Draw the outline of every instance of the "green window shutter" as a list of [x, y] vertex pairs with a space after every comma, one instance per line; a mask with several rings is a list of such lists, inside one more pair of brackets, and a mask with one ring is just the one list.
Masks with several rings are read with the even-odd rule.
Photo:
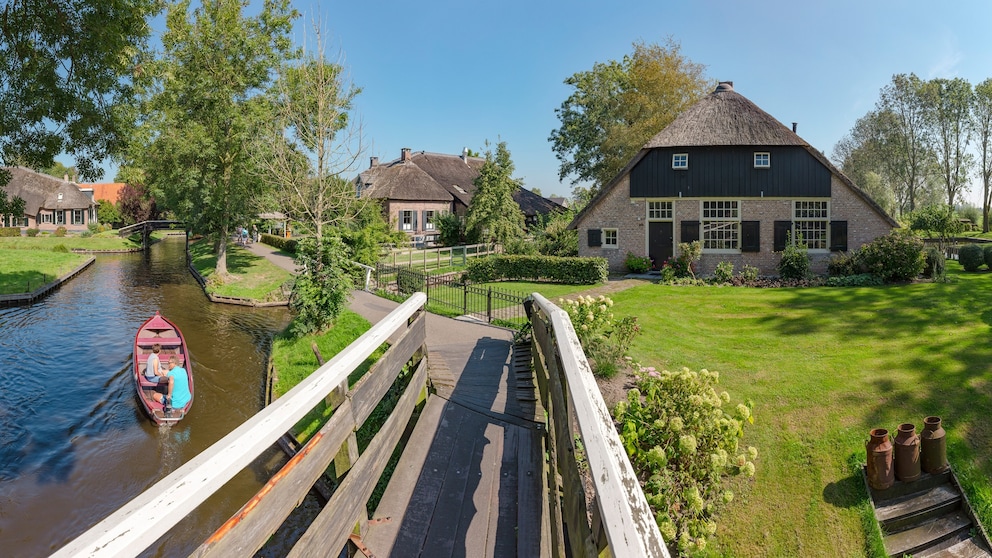
[[830, 251], [848, 251], [847, 221], [831, 221], [830, 226]]
[[741, 252], [760, 252], [760, 221], [741, 221]]
[[680, 242], [688, 243], [696, 241], [700, 239], [699, 226], [699, 221], [681, 221], [681, 233]]
[[774, 229], [773, 250], [777, 252], [781, 252], [785, 250], [787, 244], [789, 239], [789, 234], [792, 230], [792, 221], [774, 221]]
[[588, 229], [588, 247], [597, 247], [602, 246], [602, 233], [601, 229]]

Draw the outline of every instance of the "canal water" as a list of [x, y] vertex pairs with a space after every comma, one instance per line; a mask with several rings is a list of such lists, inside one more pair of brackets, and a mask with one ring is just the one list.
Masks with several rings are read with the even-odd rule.
[[[165, 239], [144, 253], [97, 255], [94, 264], [40, 302], [27, 306], [0, 308], [0, 555], [24, 557], [49, 555], [220, 439], [263, 408], [266, 361], [273, 337], [289, 323], [289, 313], [283, 308], [258, 309], [210, 303], [186, 268], [183, 237]], [[172, 428], [155, 427], [139, 407], [131, 377], [133, 338], [139, 326], [157, 310], [179, 326], [187, 340], [193, 364], [195, 399], [189, 416]], [[146, 556], [187, 556], [259, 489], [283, 460], [275, 449], [238, 475], [181, 523], [149, 547]]]

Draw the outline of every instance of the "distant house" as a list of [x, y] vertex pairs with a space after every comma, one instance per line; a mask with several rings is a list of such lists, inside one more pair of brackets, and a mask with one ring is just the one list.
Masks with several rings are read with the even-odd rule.
[[78, 185], [65, 179], [61, 179], [20, 167], [4, 167], [11, 175], [11, 179], [4, 188], [9, 198], [19, 197], [25, 201], [24, 217], [9, 225], [24, 228], [37, 228], [43, 231], [53, 231], [62, 226], [71, 231], [80, 231], [87, 230], [88, 223], [97, 221], [96, 210], [97, 205], [88, 193], [81, 191]]
[[125, 187], [126, 183], [83, 183], [79, 185], [81, 191], [86, 192], [91, 192], [91, 196], [94, 201], [98, 203], [102, 201], [107, 201], [114, 204], [118, 203], [121, 190]]
[[832, 254], [857, 249], [899, 225], [875, 202], [829, 162], [822, 153], [736, 91], [731, 82], [724, 82], [653, 137], [616, 177], [577, 215], [570, 226], [579, 232], [579, 255], [606, 257], [612, 270], [623, 270], [626, 253], [650, 257], [656, 270], [677, 253], [678, 243], [701, 241], [703, 252], [698, 271], [711, 274], [721, 261], [732, 262], [738, 271], [744, 264], [756, 267], [762, 275], [777, 275], [777, 266], [787, 242], [801, 236], [817, 272], [824, 272]]
[[[438, 234], [433, 221], [436, 216], [448, 212], [464, 217], [476, 188], [474, 183], [484, 162], [483, 158], [469, 156], [466, 148], [461, 156], [423, 152], [413, 152], [408, 148], [403, 148], [399, 159], [380, 164], [377, 157], [372, 157], [370, 167], [355, 179], [358, 195], [379, 200], [389, 221], [400, 230], [408, 233], [415, 242], [432, 242]], [[524, 213], [527, 226], [537, 222], [541, 215], [563, 209], [560, 205], [523, 188], [518, 188], [512, 195]]]

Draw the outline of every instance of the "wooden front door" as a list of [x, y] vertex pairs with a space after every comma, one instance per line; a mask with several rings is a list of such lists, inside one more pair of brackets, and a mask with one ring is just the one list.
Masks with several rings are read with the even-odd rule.
[[659, 270], [665, 261], [671, 258], [674, 252], [674, 245], [673, 222], [649, 222], [648, 253], [653, 262], [652, 269]]

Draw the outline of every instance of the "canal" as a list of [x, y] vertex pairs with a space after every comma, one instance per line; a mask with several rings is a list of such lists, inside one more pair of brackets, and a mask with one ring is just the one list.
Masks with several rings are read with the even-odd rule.
[[[47, 556], [220, 439], [263, 407], [266, 359], [274, 336], [288, 324], [289, 314], [284, 308], [259, 309], [210, 303], [185, 267], [184, 242], [180, 237], [163, 240], [144, 253], [97, 255], [93, 265], [47, 297], [30, 306], [0, 308], [0, 549], [3, 556]], [[195, 380], [195, 399], [190, 414], [174, 428], [155, 427], [139, 408], [131, 376], [133, 338], [139, 326], [157, 310], [181, 327], [189, 345]], [[181, 523], [149, 547], [146, 556], [186, 556], [254, 494], [283, 460], [275, 449], [243, 471]]]

